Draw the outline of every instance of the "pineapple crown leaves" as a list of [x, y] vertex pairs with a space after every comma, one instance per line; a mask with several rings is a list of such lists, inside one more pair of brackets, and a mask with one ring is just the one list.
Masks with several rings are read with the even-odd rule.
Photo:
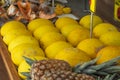
[[120, 80], [120, 79], [118, 79], [118, 77], [119, 75], [115, 73], [111, 75], [110, 74], [105, 76], [106, 77], [100, 78], [102, 77], [97, 77], [96, 80], [116, 80]]
[[[23, 57], [27, 63], [28, 64], [31, 66], [35, 61], [37, 61], [35, 58], [34, 60], [24, 56]], [[21, 74], [27, 77], [27, 80], [32, 80], [30, 79], [31, 77], [30, 72], [21, 72]]]
[[82, 65], [79, 64], [75, 67], [80, 67], [78, 68], [82, 70], [83, 69], [84, 69], [89, 66], [95, 64], [98, 59], [99, 58], [96, 58], [88, 62], [83, 63]]
[[25, 76], [29, 79], [31, 77], [30, 72], [21, 72], [21, 74]]
[[[92, 60], [84, 63], [81, 65], [80, 64], [76, 65], [73, 69], [74, 72], [80, 73], [81, 71], [82, 70], [83, 70], [88, 67], [95, 64], [98, 59], [99, 58], [96, 58]], [[94, 72], [94, 70], [92, 71], [91, 69], [91, 72]]]
[[78, 65], [73, 68], [73, 71], [79, 73], [84, 73], [94, 75], [102, 75], [106, 76], [106, 75], [120, 72], [120, 66], [118, 66], [116, 65], [118, 60], [120, 60], [120, 56], [118, 57], [117, 57], [113, 59], [98, 65], [95, 65], [95, 64], [98, 59], [99, 58], [95, 59], [94, 59], [81, 65]]
[[114, 75], [108, 75], [103, 79], [106, 80], [113, 80], [115, 78], [116, 74], [112, 74]]
[[110, 60], [98, 65], [92, 66], [90, 67], [97, 70], [101, 70], [99, 69], [104, 68], [117, 64], [117, 61], [120, 60], [120, 56], [115, 58], [111, 60]]
[[109, 73], [113, 73], [120, 72], [120, 66], [113, 66], [106, 68], [101, 71], [103, 71]]
[[35, 58], [34, 60], [24, 56], [23, 57], [27, 63], [31, 66], [35, 61], [37, 61]]

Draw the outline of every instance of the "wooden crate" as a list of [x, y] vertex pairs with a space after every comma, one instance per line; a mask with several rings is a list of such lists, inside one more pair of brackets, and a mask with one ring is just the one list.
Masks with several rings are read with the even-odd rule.
[[[114, 0], [97, 0], [97, 7], [96, 14], [103, 18], [105, 20], [106, 20], [111, 23], [117, 26], [118, 27], [120, 27], [120, 22], [114, 20], [113, 15], [114, 7], [113, 6]], [[11, 59], [10, 54], [8, 50], [6, 45], [5, 44], [2, 39], [2, 37], [0, 34], [0, 51], [2, 58], [4, 62], [10, 78], [10, 80], [21, 80], [19, 76], [18, 75], [17, 70]], [[73, 0], [73, 3], [69, 3], [72, 5], [72, 8], [75, 8], [73, 6], [77, 5], [76, 6], [80, 5], [77, 1], [79, 0]], [[78, 9], [77, 15], [79, 15], [79, 14], [80, 13], [82, 12]], [[81, 15], [85, 15], [86, 13], [82, 14], [80, 14], [80, 17]], [[76, 8], [75, 10], [77, 10]]]
[[0, 34], [0, 52], [3, 60], [6, 68], [9, 76], [10, 78], [10, 80], [21, 80], [19, 76], [18, 75], [17, 70], [11, 59], [11, 57], [6, 45], [5, 44], [2, 39], [2, 36]]

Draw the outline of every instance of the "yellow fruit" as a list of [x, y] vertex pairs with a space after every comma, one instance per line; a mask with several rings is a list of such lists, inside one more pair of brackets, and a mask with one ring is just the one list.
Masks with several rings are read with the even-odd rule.
[[117, 31], [118, 31], [116, 27], [113, 25], [109, 23], [101, 23], [97, 25], [96, 25], [94, 29], [93, 30], [94, 35], [97, 37], [99, 37], [104, 34], [108, 32]]
[[27, 43], [39, 46], [39, 43], [34, 37], [25, 35], [22, 35], [17, 37], [13, 40], [12, 41], [8, 46], [8, 50], [11, 52], [13, 48], [17, 46], [18, 45], [25, 43]]
[[71, 8], [69, 7], [64, 7], [63, 9], [63, 13], [67, 14], [71, 13]]
[[58, 16], [59, 15], [63, 14], [63, 10], [64, 6], [60, 4], [57, 4], [55, 8], [55, 12]]
[[10, 22], [6, 22], [1, 28], [1, 35], [4, 36], [10, 31], [16, 29], [26, 29], [25, 25], [23, 23], [16, 21], [8, 21]]
[[23, 29], [24, 30], [20, 29], [17, 29], [9, 31], [9, 34], [5, 34], [7, 35], [3, 36], [3, 41], [8, 45], [10, 45], [8, 44], [12, 42], [11, 41], [15, 39], [17, 37], [21, 35], [32, 35], [32, 33], [30, 31]]
[[47, 47], [45, 50], [46, 55], [47, 57], [52, 59], [62, 50], [66, 48], [72, 47], [72, 45], [64, 41], [59, 41], [55, 42]]
[[109, 32], [104, 34], [100, 36], [100, 39], [104, 44], [109, 45], [119, 45], [120, 47], [120, 32], [115, 32], [117, 31], [113, 32]]
[[90, 60], [92, 59], [84, 52], [76, 48], [74, 48], [70, 47], [72, 48], [67, 48], [62, 50], [56, 55], [55, 59], [64, 60], [70, 64], [72, 66], [74, 66], [78, 64], [81, 64]]
[[55, 23], [56, 27], [59, 29], [61, 29], [64, 25], [71, 24], [78, 24], [78, 22], [72, 18], [66, 17], [60, 17], [62, 18], [58, 18]]
[[[31, 67], [25, 60], [23, 61], [22, 61], [20, 65], [18, 67], [18, 73], [21, 78], [25, 80], [27, 77], [22, 74], [22, 72], [30, 72]], [[39, 56], [35, 56], [33, 57], [29, 57], [30, 59], [35, 60], [42, 60], [47, 58]]]
[[38, 39], [40, 39], [45, 33], [50, 32], [58, 32], [60, 31], [56, 28], [52, 26], [47, 25], [43, 25], [45, 26], [42, 26], [38, 28], [34, 31], [34, 36]]
[[88, 29], [83, 28], [79, 29], [80, 28], [76, 29], [71, 32], [70, 33], [67, 38], [67, 39], [73, 46], [77, 46], [79, 42], [85, 39], [90, 38], [90, 33]]
[[98, 61], [97, 59], [97, 64], [101, 64], [102, 63], [110, 60], [119, 56], [120, 56], [120, 46], [107, 46], [103, 48], [97, 53]]
[[34, 45], [28, 44], [21, 44], [17, 46], [11, 51], [11, 57], [14, 64], [18, 66], [24, 59], [23, 60], [23, 56], [29, 57], [38, 56], [43, 56], [44, 58], [45, 55], [43, 51], [40, 47]]
[[46, 19], [37, 19], [30, 21], [27, 27], [28, 27], [29, 30], [33, 32], [34, 30], [44, 25], [54, 26], [54, 25], [50, 20]]
[[[85, 15], [87, 16], [84, 16], [80, 19], [79, 24], [80, 24], [84, 27], [88, 29], [90, 29], [90, 17], [92, 16], [88, 15]], [[95, 15], [93, 17], [93, 28], [98, 24], [102, 23], [103, 22], [101, 18], [99, 16]]]
[[77, 48], [87, 53], [91, 58], [95, 58], [98, 50], [104, 46], [104, 45], [100, 40], [93, 38], [91, 39], [86, 39], [80, 42], [77, 46]]
[[27, 77], [22, 74], [22, 72], [30, 72], [31, 65], [30, 67], [29, 63], [28, 65], [26, 61], [22, 61], [18, 68], [18, 74], [20, 77], [21, 78], [24, 80], [27, 78]]
[[47, 33], [43, 36], [41, 37], [40, 42], [41, 45], [44, 49], [51, 44], [58, 41], [65, 41], [65, 37], [59, 33], [57, 32], [49, 32]]
[[68, 37], [69, 33], [75, 29], [80, 28], [81, 28], [83, 27], [78, 24], [66, 24], [68, 25], [63, 25], [65, 26], [61, 28], [61, 33], [66, 37]]

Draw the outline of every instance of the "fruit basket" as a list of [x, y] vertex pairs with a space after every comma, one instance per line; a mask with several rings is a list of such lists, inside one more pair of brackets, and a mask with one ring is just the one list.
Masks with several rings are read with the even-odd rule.
[[[105, 22], [108, 22], [114, 24], [119, 30], [120, 24], [120, 22], [114, 20], [113, 15], [114, 6], [113, 3], [114, 3], [113, 1], [105, 0], [97, 0], [96, 10], [95, 14], [99, 15]], [[4, 42], [1, 35], [0, 36], [0, 51], [2, 58], [3, 59], [9, 75], [10, 79], [11, 80], [21, 80], [21, 79], [18, 74], [16, 67], [12, 61], [11, 59], [11, 55], [8, 50], [8, 47]], [[74, 1], [69, 1], [67, 5], [66, 3], [67, 6], [71, 6], [69, 7], [73, 10], [73, 14], [74, 14], [79, 18], [83, 17], [84, 15], [89, 14], [88, 12], [84, 12], [84, 7], [83, 9], [84, 4], [79, 4], [83, 1], [81, 0], [72, 0]], [[104, 6], [101, 6], [102, 5]]]

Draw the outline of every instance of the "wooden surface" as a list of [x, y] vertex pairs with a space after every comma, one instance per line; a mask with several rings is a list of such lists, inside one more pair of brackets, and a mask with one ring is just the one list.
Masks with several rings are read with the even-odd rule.
[[[11, 59], [10, 54], [8, 51], [7, 47], [4, 43], [1, 36], [0, 37], [0, 50], [1, 56], [4, 62], [7, 72], [9, 76], [10, 80], [20, 80], [19, 76], [18, 75], [17, 71], [14, 64], [13, 64]], [[3, 75], [4, 75], [4, 74], [3, 73]]]
[[9, 76], [8, 75], [6, 68], [3, 61], [1, 57], [1, 54], [0, 57], [0, 80], [10, 80]]

